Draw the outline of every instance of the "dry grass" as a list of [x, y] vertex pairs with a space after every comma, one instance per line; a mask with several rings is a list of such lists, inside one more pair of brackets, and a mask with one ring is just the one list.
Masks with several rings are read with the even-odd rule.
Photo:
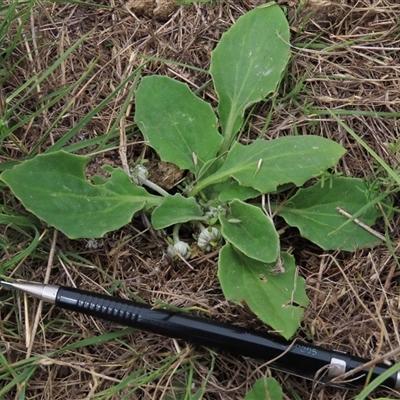
[[[4, 99], [36, 72], [46, 70], [72, 43], [91, 30], [89, 38], [23, 103], [24, 113], [34, 112], [46, 95], [76, 81], [98, 59], [93, 73], [65, 99], [39, 115], [32, 124], [14, 132], [19, 148], [11, 141], [4, 142], [2, 161], [22, 159], [40, 139], [68, 101], [73, 101], [72, 106], [40, 147], [42, 151], [61, 137], [115, 89], [126, 76], [143, 63], [142, 55], [164, 58], [177, 63], [152, 61], [143, 66], [143, 74], [164, 74], [186, 82], [195, 90], [209, 81], [207, 74], [176, 64], [181, 63], [208, 70], [211, 52], [221, 36], [238, 17], [255, 6], [250, 0], [222, 2], [216, 5], [195, 5], [179, 7], [164, 22], [145, 15], [136, 15], [122, 4], [104, 0], [98, 3], [112, 8], [90, 7], [59, 3], [37, 3], [25, 33], [32, 38], [15, 52], [14, 59], [19, 60], [22, 54], [30, 54], [18, 66], [2, 89]], [[341, 118], [388, 163], [393, 166], [400, 161], [389, 153], [385, 142], [395, 142], [400, 135], [397, 119], [379, 112], [400, 113], [400, 5], [397, 0], [355, 0], [331, 2], [311, 0], [296, 14], [298, 1], [279, 2], [288, 8], [292, 29], [293, 58], [281, 88], [280, 97], [287, 96], [304, 77], [300, 90], [277, 103], [265, 137], [272, 138], [284, 135], [314, 133], [336, 140], [349, 149], [338, 168], [344, 175], [366, 177], [374, 173], [374, 160], [344, 132], [325, 110], [354, 110], [354, 114], [345, 115]], [[16, 278], [26, 278], [41, 282], [47, 276], [52, 283], [74, 285], [98, 292], [114, 286], [114, 294], [126, 298], [135, 293], [149, 303], [154, 297], [179, 307], [197, 306], [207, 310], [213, 318], [265, 330], [251, 313], [225, 302], [216, 276], [217, 254], [191, 260], [193, 271], [184, 265], [174, 265], [164, 255], [165, 244], [137, 218], [132, 225], [106, 235], [97, 248], [89, 247], [84, 239], [73, 241], [45, 230], [38, 254], [22, 261], [7, 273]], [[156, 378], [143, 381], [133, 394], [129, 385], [111, 398], [146, 399], [167, 398], [180, 383], [186, 387], [191, 370], [193, 393], [206, 382], [204, 399], [241, 399], [257, 379], [271, 373], [266, 365], [190, 347], [183, 343], [140, 332], [132, 332], [121, 338], [66, 351], [62, 355], [36, 361], [41, 365], [29, 379], [26, 395], [27, 399], [87, 399], [114, 386], [136, 371], [144, 378], [153, 372]], [[397, 259], [384, 246], [351, 254], [322, 252], [290, 231], [283, 241], [293, 249], [302, 276], [306, 277], [311, 301], [298, 337], [310, 337], [316, 344], [345, 351], [371, 360], [400, 346], [398, 327], [400, 311]], [[38, 314], [38, 302], [18, 298], [22, 321], [17, 321], [10, 308], [1, 311], [0, 340], [5, 343], [4, 354], [10, 364], [66, 346], [84, 339], [116, 330], [115, 326], [55, 309], [46, 304]], [[321, 387], [281, 373], [272, 373], [282, 384], [286, 399], [295, 399], [294, 391], [302, 399], [352, 399], [356, 392], [343, 389]], [[82, 129], [76, 142], [108, 133], [127, 95], [128, 86]], [[140, 142], [140, 137], [134, 137], [126, 149], [106, 152], [96, 159], [95, 166], [106, 163], [120, 166], [141, 155], [153, 156]], [[261, 133], [271, 106], [269, 102], [255, 110], [250, 122], [252, 136]], [[2, 227], [2, 237], [24, 249], [30, 239]], [[118, 127], [122, 140], [132, 131], [134, 104], [132, 108]], [[394, 251], [399, 253], [398, 217], [388, 225]], [[20, 323], [23, 329], [17, 337], [2, 329], [1, 320], [11, 324]], [[376, 396], [399, 398], [400, 394], [381, 390]], [[6, 399], [16, 399], [22, 385], [6, 394]], [[208, 88], [202, 95], [213, 103], [215, 94]], [[19, 249], [3, 253], [2, 262], [12, 257]], [[56, 256], [45, 265], [53, 248]], [[169, 356], [180, 354], [168, 364]]]

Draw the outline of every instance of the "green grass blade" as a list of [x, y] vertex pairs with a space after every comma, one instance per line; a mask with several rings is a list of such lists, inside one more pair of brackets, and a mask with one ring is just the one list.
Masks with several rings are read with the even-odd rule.
[[393, 180], [395, 182], [400, 186], [400, 178], [392, 168], [363, 140], [347, 125], [336, 116], [332, 111], [328, 110], [330, 114], [353, 138], [356, 142], [360, 144], [363, 148], [367, 150], [368, 152], [383, 168]]
[[[107, 106], [112, 98], [116, 96], [125, 85], [132, 80], [133, 76], [134, 77], [141, 72], [142, 66], [141, 66], [136, 69], [125, 79], [120, 83], [114, 91], [110, 94], [88, 114], [73, 128], [66, 134], [55, 143], [54, 145], [47, 149], [46, 153], [53, 152], [59, 150], [73, 137], [97, 114], [106, 106]], [[103, 136], [103, 144], [107, 142], [113, 132], [111, 129], [108, 134]], [[100, 148], [103, 146], [100, 144]]]
[[[55, 127], [67, 112], [75, 103], [75, 98], [72, 98], [66, 105], [59, 114], [54, 120], [46, 131], [32, 148], [28, 155], [35, 154], [37, 150], [47, 138]], [[67, 93], [71, 92], [74, 88], [80, 85], [89, 75], [97, 64], [98, 59], [96, 59], [89, 67], [87, 71], [74, 83], [67, 88], [60, 91], [59, 95], [50, 103], [54, 103], [53, 104], [65, 97]], [[47, 109], [51, 105], [44, 105]]]
[[[0, 46], [4, 46], [4, 39], [9, 31], [11, 26], [15, 21], [19, 20], [19, 25], [17, 30], [15, 34], [13, 35], [11, 43], [7, 44], [2, 55], [2, 64], [4, 64], [10, 57], [14, 50], [18, 45], [21, 41], [22, 32], [28, 19], [30, 15], [31, 10], [36, 1], [32, 0], [24, 2], [15, 1], [15, 0], [0, 9], [0, 14], [2, 18], [2, 21], [0, 25]], [[0, 82], [0, 86], [7, 78], [10, 72], [9, 69]], [[23, 6], [25, 5], [27, 6], [20, 11], [16, 11], [18, 6]], [[6, 12], [2, 15], [4, 10]], [[2, 7], [3, 3], [2, 1], [1, 5]]]
[[28, 382], [31, 375], [34, 373], [38, 366], [36, 365], [31, 365], [30, 367], [19, 374], [11, 381], [7, 384], [1, 389], [0, 390], [0, 398], [4, 400], [4, 395], [9, 391], [15, 386], [22, 382]]
[[355, 399], [356, 400], [365, 400], [370, 393], [374, 390], [388, 378], [399, 371], [400, 371], [400, 363], [397, 363], [391, 367], [377, 378], [372, 381], [369, 385], [362, 390]]
[[[125, 116], [126, 111], [131, 103], [132, 99], [137, 88], [138, 83], [139, 81], [140, 75], [138, 72], [141, 70], [137, 70], [135, 74], [132, 76], [134, 76], [134, 80], [132, 85], [128, 92], [129, 93], [125, 96], [125, 100], [118, 115], [110, 129], [108, 134], [107, 135], [107, 139], [109, 139], [112, 132], [117, 132], [119, 133], [118, 127], [122, 118]], [[105, 149], [107, 141], [103, 140], [102, 141], [97, 150], [98, 151], [102, 151]]]
[[345, 115], [358, 116], [381, 117], [385, 117], [400, 118], [400, 112], [386, 112], [378, 111], [356, 110], [351, 110], [335, 109], [333, 113], [331, 110], [325, 109], [308, 109], [308, 115], [337, 115]]
[[[9, 269], [11, 268], [27, 257], [31, 254], [33, 253], [40, 241], [40, 236], [38, 230], [33, 226], [35, 233], [35, 235], [28, 247], [21, 251], [13, 257], [2, 263], [0, 270], [0, 273], [3, 274]], [[16, 230], [19, 230], [18, 227], [15, 227]]]
[[40, 76], [36, 75], [30, 79], [29, 79], [27, 83], [23, 85], [10, 96], [7, 98], [6, 102], [9, 103], [14, 99], [16, 95], [20, 93], [25, 88], [29, 87], [22, 98], [13, 106], [13, 110], [14, 109], [19, 106], [32, 91], [53, 73], [68, 57], [72, 52], [84, 42], [86, 38], [90, 36], [93, 33], [90, 31], [84, 35], [78, 40], [68, 49]]

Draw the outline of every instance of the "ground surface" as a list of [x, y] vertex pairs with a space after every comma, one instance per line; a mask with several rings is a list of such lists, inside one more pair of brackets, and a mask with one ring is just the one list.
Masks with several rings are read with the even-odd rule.
[[[182, 398], [180, 387], [191, 387], [193, 393], [204, 386], [203, 399], [241, 399], [259, 377], [272, 374], [283, 387], [285, 399], [352, 399], [359, 392], [315, 386], [304, 380], [268, 370], [266, 365], [190, 347], [183, 343], [140, 332], [124, 331], [110, 324], [66, 312], [19, 297], [12, 298], [1, 291], [0, 339], [4, 356], [11, 366], [28, 359], [29, 365], [40, 365], [26, 375], [27, 387], [21, 382], [5, 394], [5, 399], [16, 399], [25, 390], [27, 399], [141, 399]], [[30, 126], [25, 126], [15, 133], [21, 148], [8, 141], [3, 142], [2, 161], [18, 160], [37, 143], [68, 101], [73, 105], [40, 146], [42, 150], [58, 139], [110, 94], [143, 61], [142, 54], [176, 62], [151, 61], [143, 67], [143, 74], [163, 74], [187, 82], [194, 91], [209, 80], [208, 74], [186, 68], [178, 63], [208, 69], [211, 51], [221, 36], [237, 18], [261, 2], [245, 0], [167, 8], [158, 1], [143, 2], [143, 10], [112, 1], [94, 2], [105, 7], [92, 7], [63, 3], [38, 3], [24, 30], [29, 40], [16, 51], [15, 60], [28, 53], [1, 90], [4, 99], [37, 72], [45, 70], [75, 41], [90, 32], [84, 43], [52, 74], [47, 78], [22, 106], [25, 113], [33, 112], [47, 95], [79, 79], [97, 58], [97, 63], [89, 77], [64, 99], [38, 115]], [[338, 109], [351, 111], [340, 117], [394, 169], [400, 159], [389, 153], [386, 142], [395, 142], [400, 135], [398, 121], [387, 113], [400, 113], [400, 4], [395, 0], [310, 1], [305, 4], [290, 0], [280, 2], [287, 12], [291, 25], [293, 58], [280, 89], [280, 98], [292, 93], [286, 100], [277, 102], [265, 138], [312, 133], [339, 141], [348, 151], [337, 169], [345, 175], [364, 177], [372, 175], [376, 166], [368, 153], [355, 143], [328, 113], [314, 110]], [[189, 261], [194, 270], [171, 262], [165, 255], [165, 244], [137, 218], [132, 224], [97, 241], [72, 240], [45, 228], [36, 252], [9, 267], [4, 275], [41, 282], [48, 276], [51, 283], [71, 285], [102, 292], [104, 288], [114, 288], [114, 294], [126, 298], [137, 295], [149, 303], [155, 298], [179, 307], [200, 307], [209, 311], [213, 318], [266, 331], [265, 327], [247, 310], [229, 304], [224, 300], [217, 278], [217, 254], [196, 257]], [[298, 337], [309, 337], [316, 344], [349, 352], [371, 360], [400, 346], [398, 322], [400, 315], [399, 284], [400, 273], [396, 261], [386, 245], [354, 253], [325, 253], [290, 231], [284, 239], [295, 255], [300, 274], [306, 278], [310, 303]], [[78, 142], [108, 133], [128, 93], [129, 85], [83, 128], [72, 142]], [[119, 166], [140, 156], [155, 158], [140, 142], [140, 136], [132, 135], [127, 149], [107, 151], [95, 158], [91, 172], [106, 164]], [[32, 238], [2, 226], [1, 233], [4, 242], [13, 244], [0, 256], [3, 264], [27, 247]], [[272, 103], [268, 102], [254, 110], [249, 126], [253, 135], [260, 133]], [[399, 221], [396, 216], [388, 225], [394, 253], [399, 251]], [[132, 131], [134, 103], [118, 127], [121, 138]], [[400, 393], [380, 391], [372, 397], [400, 398]], [[62, 354], [44, 358], [39, 356], [63, 348]], [[209, 88], [203, 97], [212, 102], [216, 94]], [[382, 221], [375, 229], [385, 232]], [[153, 174], [160, 175], [155, 161]], [[87, 338], [90, 345], [80, 345]], [[291, 92], [301, 80], [297, 91]], [[114, 331], [118, 337], [109, 338]]]

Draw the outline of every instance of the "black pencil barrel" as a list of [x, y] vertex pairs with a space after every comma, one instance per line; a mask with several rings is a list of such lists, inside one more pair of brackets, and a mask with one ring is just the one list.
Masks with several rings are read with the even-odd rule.
[[[254, 331], [231, 325], [161, 309], [152, 309], [149, 305], [72, 288], [60, 287], [57, 293], [55, 301], [56, 305], [66, 309], [157, 334], [173, 338], [182, 339], [191, 343], [224, 351], [230, 354], [245, 356], [256, 359], [268, 361], [274, 360], [270, 366], [280, 369], [305, 377], [314, 378], [318, 373], [318, 378], [326, 377], [330, 379], [334, 377], [363, 365], [366, 360], [336, 351], [327, 350], [313, 345], [298, 343], [292, 344], [276, 336], [268, 335], [260, 335]], [[384, 364], [377, 364], [371, 369], [364, 369], [353, 375], [353, 384], [360, 384], [367, 381], [368, 377], [373, 380], [383, 373], [390, 367]], [[391, 388], [399, 388], [399, 375], [395, 374], [384, 381], [384, 385]], [[339, 368], [343, 362], [344, 369]]]
[[278, 368], [292, 371], [296, 371], [303, 376], [313, 377], [316, 371], [330, 364], [332, 352], [312, 346], [294, 343], [293, 347], [284, 340], [274, 336], [270, 337], [259, 335], [253, 331], [235, 326], [161, 309], [153, 309], [148, 305], [76, 289], [72, 288], [60, 287], [56, 299], [56, 305], [70, 310], [150, 332], [173, 338], [183, 339], [191, 343], [225, 351], [231, 354], [240, 355], [262, 360], [270, 360], [279, 358], [272, 364]]
[[[153, 309], [148, 305], [131, 301], [72, 288], [30, 283], [9, 283], [0, 281], [2, 285], [23, 291], [33, 296], [55, 304], [62, 308], [165, 336], [182, 339], [194, 344], [210, 347], [236, 355], [240, 355], [271, 362], [271, 366], [306, 378], [316, 378], [320, 380], [325, 374], [325, 380], [329, 380], [350, 371], [361, 369], [352, 374], [352, 384], [363, 384], [384, 374], [390, 367], [384, 363], [374, 365], [370, 368], [364, 368], [366, 360], [337, 351], [325, 349], [304, 343], [290, 343], [277, 336], [271, 335], [261, 335], [254, 331], [232, 325], [161, 309]], [[400, 390], [400, 371], [385, 379], [382, 384], [387, 387]]]

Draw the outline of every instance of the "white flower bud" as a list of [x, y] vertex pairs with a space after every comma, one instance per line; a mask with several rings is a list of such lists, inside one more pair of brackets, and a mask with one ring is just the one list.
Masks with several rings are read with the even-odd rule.
[[221, 205], [216, 206], [218, 207], [209, 206], [207, 211], [205, 212], [205, 216], [211, 219], [212, 218], [216, 218], [221, 214], [225, 216], [226, 212], [226, 209]]
[[218, 216], [218, 212], [217, 208], [210, 206], [208, 210], [208, 211], [205, 212], [204, 215], [209, 218], [217, 218]]
[[148, 174], [148, 170], [142, 165], [138, 164], [140, 165], [135, 166], [131, 172], [131, 178], [134, 183], [139, 186], [142, 186], [143, 184], [147, 179]]
[[218, 228], [213, 227], [209, 227], [209, 228], [203, 230], [200, 234], [198, 239], [197, 244], [202, 251], [208, 252], [216, 248], [217, 248], [220, 243], [221, 239], [221, 233]]
[[172, 259], [179, 259], [178, 253], [179, 254], [185, 259], [189, 259], [191, 255], [191, 251], [190, 246], [186, 243], [181, 241], [177, 241], [173, 246], [168, 246], [167, 253]]

